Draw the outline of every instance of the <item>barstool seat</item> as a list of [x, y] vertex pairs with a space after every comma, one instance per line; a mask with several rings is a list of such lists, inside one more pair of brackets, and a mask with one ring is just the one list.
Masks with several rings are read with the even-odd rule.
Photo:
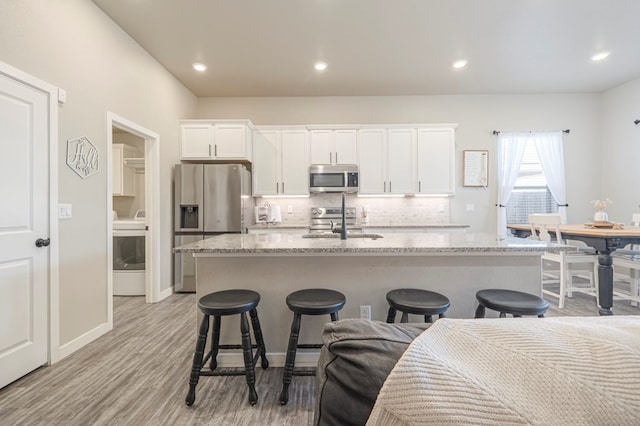
[[291, 311], [294, 313], [289, 340], [283, 377], [283, 388], [280, 397], [280, 404], [285, 405], [288, 401], [288, 389], [292, 380], [292, 375], [312, 375], [316, 373], [312, 371], [299, 371], [295, 370], [295, 360], [297, 349], [313, 349], [321, 348], [322, 344], [298, 344], [299, 333], [302, 315], [330, 315], [331, 321], [338, 321], [338, 311], [342, 309], [346, 301], [345, 295], [335, 290], [314, 288], [299, 290], [289, 294], [286, 299], [286, 303]]
[[535, 315], [542, 318], [549, 307], [549, 303], [541, 297], [527, 293], [518, 291], [503, 289], [485, 289], [477, 292], [476, 297], [479, 304], [475, 314], [475, 318], [483, 318], [485, 315], [485, 309], [490, 309], [499, 312], [501, 318], [506, 317], [506, 314], [510, 314], [516, 317], [520, 317], [524, 315]]
[[450, 306], [450, 302], [447, 297], [439, 293], [427, 290], [411, 288], [397, 289], [389, 291], [386, 295], [386, 299], [389, 305], [387, 323], [391, 323], [395, 322], [396, 311], [402, 311], [401, 323], [408, 323], [408, 314], [423, 315], [426, 323], [432, 323], [432, 315], [438, 315], [441, 319]]
[[[189, 383], [189, 391], [185, 401], [188, 406], [192, 405], [195, 400], [195, 391], [200, 376], [245, 375], [249, 391], [248, 399], [251, 405], [255, 405], [258, 399], [255, 387], [255, 366], [258, 358], [261, 358], [261, 365], [263, 369], [268, 368], [268, 361], [266, 357], [266, 351], [256, 308], [260, 300], [260, 294], [252, 290], [235, 289], [210, 293], [200, 298], [197, 305], [204, 316], [200, 325]], [[221, 322], [221, 316], [240, 314], [241, 345], [219, 345]], [[240, 371], [235, 370], [215, 371], [217, 367], [217, 354], [220, 349], [243, 349], [244, 369]], [[204, 354], [211, 315], [214, 317], [213, 328], [211, 335], [211, 349], [205, 358]], [[251, 343], [249, 324], [246, 315], [249, 311], [256, 344]], [[210, 359], [210, 371], [202, 371], [202, 368]], [[256, 348], [255, 357], [252, 351]]]

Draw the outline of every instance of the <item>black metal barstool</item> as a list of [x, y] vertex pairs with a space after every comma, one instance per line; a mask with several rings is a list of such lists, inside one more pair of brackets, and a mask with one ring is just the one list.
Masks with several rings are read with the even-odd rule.
[[[191, 406], [195, 400], [195, 391], [200, 376], [245, 375], [249, 391], [248, 399], [251, 405], [255, 405], [258, 399], [255, 387], [255, 366], [259, 356], [261, 360], [262, 369], [268, 368], [268, 362], [260, 324], [256, 308], [260, 300], [260, 294], [251, 290], [235, 289], [221, 291], [208, 294], [199, 299], [198, 306], [204, 316], [200, 325], [189, 383], [189, 391], [185, 401], [187, 406]], [[221, 316], [240, 314], [241, 345], [219, 345], [220, 336]], [[242, 349], [244, 360], [244, 370], [237, 370], [215, 371], [217, 366], [217, 354], [220, 349]], [[211, 351], [203, 358], [209, 328], [210, 316], [214, 316], [213, 329], [211, 335]], [[249, 324], [246, 315], [249, 311], [256, 344], [251, 343]], [[202, 367], [210, 358], [210, 371], [202, 371]], [[252, 348], [256, 348], [255, 357]]]
[[490, 309], [499, 312], [500, 319], [506, 317], [506, 314], [510, 314], [514, 317], [520, 317], [524, 315], [536, 315], [542, 319], [549, 307], [549, 303], [542, 298], [531, 294], [518, 291], [503, 289], [486, 289], [476, 292], [476, 298], [479, 304], [475, 313], [475, 318], [484, 318], [486, 309]]
[[409, 288], [397, 289], [389, 291], [386, 295], [386, 299], [389, 305], [387, 323], [394, 323], [397, 311], [402, 311], [401, 323], [408, 323], [408, 314], [423, 315], [426, 323], [432, 323], [432, 315], [437, 315], [442, 318], [450, 305], [449, 299], [445, 296], [436, 292], [426, 290]]
[[298, 341], [302, 315], [322, 315], [329, 314], [332, 322], [338, 320], [338, 311], [340, 311], [346, 302], [345, 296], [340, 292], [328, 289], [304, 289], [289, 294], [285, 300], [290, 310], [294, 312], [285, 364], [283, 379], [283, 388], [280, 397], [280, 404], [285, 405], [288, 401], [288, 389], [294, 375], [312, 375], [316, 373], [309, 371], [294, 371], [296, 353], [298, 348], [303, 349], [322, 348], [322, 344], [298, 344]]

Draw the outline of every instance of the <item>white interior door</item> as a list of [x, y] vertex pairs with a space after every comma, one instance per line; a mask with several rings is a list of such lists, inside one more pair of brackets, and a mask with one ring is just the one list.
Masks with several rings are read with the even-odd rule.
[[[48, 362], [48, 322], [49, 232], [48, 217], [49, 194], [48, 187], [49, 165], [48, 99], [47, 94], [0, 73], [0, 190], [3, 206], [0, 210], [0, 388]], [[41, 239], [41, 247], [36, 247], [37, 239]]]

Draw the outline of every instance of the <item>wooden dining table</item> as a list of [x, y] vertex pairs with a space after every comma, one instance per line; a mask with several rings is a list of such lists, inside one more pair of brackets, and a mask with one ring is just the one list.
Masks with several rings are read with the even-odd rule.
[[[620, 230], [602, 227], [597, 227], [593, 224], [567, 224], [559, 226], [560, 232], [564, 239], [578, 240], [595, 249], [598, 254], [598, 286], [600, 307], [599, 311], [600, 315], [613, 315], [613, 260], [610, 254], [631, 244], [640, 244], [640, 227], [622, 225]], [[531, 225], [525, 224], [510, 224], [506, 227], [511, 230], [512, 234], [518, 237], [527, 237], [531, 235]], [[555, 231], [551, 227], [547, 230], [551, 236], [555, 236]]]

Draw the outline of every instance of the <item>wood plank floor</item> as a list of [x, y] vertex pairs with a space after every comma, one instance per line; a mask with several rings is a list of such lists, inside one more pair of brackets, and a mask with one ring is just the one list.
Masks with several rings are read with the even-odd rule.
[[[315, 377], [294, 377], [288, 406], [280, 406], [278, 399], [281, 386], [282, 368], [256, 369], [259, 403], [252, 407], [247, 403], [245, 377], [202, 377], [197, 389], [197, 398], [194, 406], [188, 407], [184, 404], [194, 345], [194, 316], [195, 294], [175, 294], [158, 304], [145, 304], [142, 297], [114, 297], [114, 330], [53, 366], [42, 368], [0, 390], [0, 425], [257, 425], [309, 425], [313, 420]], [[547, 316], [597, 316], [597, 308], [593, 297], [577, 293], [574, 298], [567, 300], [565, 310], [557, 310], [557, 301], [550, 299], [552, 306]], [[630, 306], [629, 301], [615, 301], [614, 312], [619, 315], [640, 315], [640, 309]]]

